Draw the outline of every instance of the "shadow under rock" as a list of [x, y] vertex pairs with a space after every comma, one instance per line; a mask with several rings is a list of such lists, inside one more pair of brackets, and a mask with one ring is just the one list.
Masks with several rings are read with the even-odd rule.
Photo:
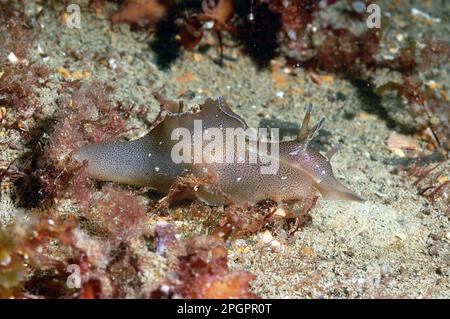
[[160, 69], [165, 70], [169, 69], [171, 65], [180, 55], [180, 51], [181, 45], [176, 39], [176, 35], [178, 34], [178, 29], [175, 23], [175, 19], [171, 17], [158, 23], [156, 29], [155, 38], [150, 45], [151, 49], [155, 52], [156, 56], [156, 60], [155, 62]]
[[[237, 27], [237, 36], [244, 47], [246, 52], [251, 58], [259, 70], [270, 66], [270, 62], [277, 54], [278, 48], [277, 35], [281, 27], [280, 16], [271, 12], [266, 3], [261, 3], [253, 6], [253, 11], [250, 9], [253, 2], [247, 1], [235, 1], [235, 12], [242, 18], [242, 22]], [[248, 19], [248, 16], [251, 11], [253, 15], [253, 20]]]
[[381, 97], [376, 94], [373, 89], [372, 84], [366, 81], [362, 80], [353, 80], [353, 84], [357, 89], [357, 97], [361, 102], [362, 108], [365, 112], [376, 115], [381, 119], [385, 121], [388, 127], [389, 128], [394, 129], [400, 133], [405, 134], [410, 134], [414, 131], [408, 126], [400, 122], [393, 118], [382, 104]]

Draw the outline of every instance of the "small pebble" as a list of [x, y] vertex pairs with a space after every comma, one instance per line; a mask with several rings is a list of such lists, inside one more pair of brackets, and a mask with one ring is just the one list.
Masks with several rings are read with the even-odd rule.
[[282, 208], [277, 208], [275, 212], [274, 211], [274, 215], [281, 217], [283, 217], [283, 218], [287, 216], [285, 215], [287, 215], [285, 210]]
[[336, 96], [332, 94], [328, 94], [327, 96], [327, 100], [330, 102], [335, 102], [336, 100]]
[[84, 56], [82, 52], [78, 50], [71, 50], [69, 53], [71, 57], [72, 57], [76, 60], [81, 61], [79, 60], [83, 60]]
[[407, 238], [407, 235], [402, 233], [399, 233], [395, 235], [395, 237], [403, 241]]
[[213, 28], [215, 23], [215, 22], [211, 20], [212, 21], [208, 21], [203, 24], [203, 28], [209, 30]]
[[278, 93], [277, 91], [275, 95], [280, 98], [283, 98], [284, 96], [284, 92], [282, 91], [278, 91]]
[[434, 241], [438, 241], [442, 239], [443, 235], [442, 233], [433, 233], [432, 235], [431, 233], [431, 237]]
[[397, 41], [402, 42], [404, 39], [404, 35], [400, 33], [396, 34], [396, 37]]
[[149, 86], [149, 81], [146, 79], [139, 79], [138, 81], [138, 85], [141, 86]]
[[3, 107], [0, 107], [0, 121], [6, 118], [7, 111], [5, 107], [1, 106]]
[[438, 256], [439, 254], [439, 250], [437, 245], [431, 245], [428, 251], [431, 256]]
[[260, 234], [260, 238], [262, 242], [266, 244], [270, 243], [273, 239], [273, 237], [271, 233], [268, 230], [264, 231], [264, 232]]
[[362, 13], [364, 12], [366, 8], [366, 4], [364, 2], [360, 1], [353, 1], [352, 6], [353, 9], [358, 13]]
[[390, 274], [391, 272], [390, 267], [387, 265], [382, 265], [381, 268], [381, 274], [384, 276], [386, 276]]
[[336, 99], [339, 101], [345, 101], [347, 100], [347, 96], [344, 94], [340, 92], [337, 92], [336, 95]]
[[327, 6], [327, 2], [326, 0], [323, 0], [319, 1], [319, 6], [322, 10], [323, 9]]
[[3, 256], [1, 260], [0, 258], [0, 266], [5, 267], [9, 265], [12, 259], [10, 255], [8, 254], [7, 254]]
[[18, 62], [18, 59], [16, 55], [12, 52], [7, 56], [8, 61], [13, 64], [14, 64]]
[[114, 70], [115, 69], [117, 68], [117, 63], [115, 59], [111, 58], [109, 59], [108, 60], [108, 64], [110, 68]]

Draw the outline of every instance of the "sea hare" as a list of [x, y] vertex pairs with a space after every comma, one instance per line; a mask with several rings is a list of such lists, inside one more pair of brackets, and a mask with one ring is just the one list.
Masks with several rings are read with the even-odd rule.
[[147, 135], [137, 140], [125, 142], [117, 141], [86, 145], [77, 151], [73, 157], [78, 161], [86, 164], [88, 173], [92, 178], [134, 185], [147, 186], [162, 192], [168, 192], [178, 177], [192, 176], [199, 179], [210, 177], [211, 182], [194, 187], [192, 191], [195, 196], [210, 205], [231, 204], [250, 204], [267, 199], [279, 202], [294, 202], [314, 198], [319, 192], [325, 199], [336, 199], [360, 201], [365, 200], [335, 180], [329, 160], [338, 148], [333, 148], [323, 156], [311, 146], [310, 142], [323, 125], [323, 119], [309, 130], [308, 125], [312, 107], [308, 108], [297, 138], [291, 141], [274, 141], [273, 136], [263, 139], [252, 131], [241, 117], [234, 113], [221, 96], [215, 100], [209, 98], [202, 104], [197, 112], [179, 112], [182, 104], [166, 101], [156, 94], [162, 108], [154, 126]]

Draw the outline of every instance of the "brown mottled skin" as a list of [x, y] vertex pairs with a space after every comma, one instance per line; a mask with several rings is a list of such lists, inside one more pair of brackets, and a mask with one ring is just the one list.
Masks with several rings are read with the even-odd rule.
[[[363, 199], [338, 182], [334, 177], [329, 160], [337, 149], [332, 149], [324, 157], [308, 144], [322, 126], [323, 120], [309, 131], [307, 127], [310, 116], [311, 108], [308, 109], [297, 139], [292, 141], [279, 142], [279, 168], [276, 174], [260, 174], [261, 163], [250, 164], [248, 160], [243, 163], [233, 163], [191, 164], [185, 163], [175, 164], [171, 157], [172, 147], [179, 141], [170, 139], [173, 129], [183, 126], [193, 133], [194, 120], [202, 120], [204, 130], [215, 127], [220, 128], [225, 136], [224, 129], [229, 127], [247, 129], [245, 121], [231, 110], [222, 97], [216, 100], [208, 99], [200, 107], [200, 111], [195, 113], [190, 112], [174, 113], [168, 111], [169, 102], [162, 103], [162, 121], [158, 124], [145, 136], [138, 140], [127, 142], [109, 142], [87, 145], [75, 153], [75, 159], [81, 162], [87, 161], [87, 167], [89, 175], [96, 179], [149, 187], [166, 193], [174, 183], [177, 177], [191, 175], [198, 177], [213, 176], [214, 183], [209, 186], [201, 186], [194, 192], [197, 197], [207, 203], [213, 205], [228, 203], [240, 204], [253, 203], [266, 199], [282, 202], [309, 200], [319, 192], [324, 198], [363, 201]], [[246, 158], [250, 152], [247, 147]]]

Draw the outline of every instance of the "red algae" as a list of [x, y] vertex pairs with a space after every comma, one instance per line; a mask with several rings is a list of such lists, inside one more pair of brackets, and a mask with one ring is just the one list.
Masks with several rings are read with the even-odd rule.
[[134, 24], [140, 26], [154, 26], [160, 21], [166, 18], [176, 2], [173, 0], [127, 0], [122, 5], [118, 12], [113, 13], [110, 18], [112, 23], [124, 23]]
[[19, 198], [24, 205], [35, 207], [41, 204], [40, 202], [48, 204], [56, 198], [68, 185], [73, 175], [80, 169], [80, 165], [71, 161], [69, 156], [74, 150], [87, 142], [103, 141], [116, 137], [125, 131], [125, 117], [116, 107], [109, 104], [102, 86], [95, 82], [89, 87], [85, 86], [76, 91], [72, 96], [66, 97], [62, 105], [62, 109], [59, 115], [60, 120], [54, 128], [48, 141], [42, 139], [41, 132], [32, 139], [40, 142], [32, 144], [33, 152], [30, 157], [25, 159], [12, 175], [14, 180], [20, 191]]
[[[60, 253], [64, 256], [71, 256], [76, 259], [81, 257], [81, 252], [74, 247], [74, 230], [76, 227], [75, 219], [71, 218], [63, 222], [57, 221], [44, 215], [30, 222], [27, 222], [18, 218], [14, 224], [0, 231], [0, 254], [2, 262], [0, 264], [0, 297], [5, 298], [18, 297], [25, 297], [27, 293], [25, 291], [41, 293], [37, 287], [46, 279], [42, 281], [35, 278], [30, 280], [27, 275], [46, 269], [53, 269], [55, 273], [59, 273], [60, 280], [65, 271], [65, 262], [45, 248], [51, 240], [57, 240], [62, 246]], [[70, 293], [65, 289], [61, 289], [60, 294], [68, 295]], [[56, 291], [49, 291], [55, 298]]]
[[39, 119], [42, 115], [42, 106], [38, 100], [37, 89], [44, 87], [48, 80], [50, 72], [46, 67], [38, 64], [31, 64], [27, 59], [27, 55], [29, 47], [33, 42], [34, 34], [31, 30], [26, 28], [25, 18], [22, 13], [19, 18], [11, 18], [4, 25], [0, 26], [0, 41], [3, 45], [0, 49], [0, 54], [2, 58], [0, 61], [1, 72], [0, 77], [0, 102], [13, 111], [15, 120], [13, 123], [6, 123], [7, 126], [22, 129], [24, 128], [21, 122], [33, 117]]
[[151, 293], [153, 298], [205, 298], [209, 299], [218, 298], [222, 299], [249, 298], [257, 298], [250, 290], [250, 283], [255, 277], [248, 272], [232, 270], [228, 269], [228, 262], [227, 251], [221, 242], [211, 237], [198, 236], [189, 239], [186, 244], [181, 246], [182, 251], [178, 257], [178, 262], [174, 265], [172, 278]]

